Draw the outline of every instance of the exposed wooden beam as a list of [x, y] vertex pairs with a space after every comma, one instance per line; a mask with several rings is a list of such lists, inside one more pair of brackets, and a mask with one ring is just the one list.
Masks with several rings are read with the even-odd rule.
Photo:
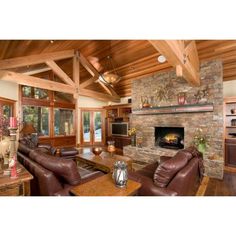
[[0, 60], [0, 69], [8, 69], [26, 66], [44, 63], [45, 61], [50, 60], [59, 60], [73, 57], [74, 55], [74, 50], [67, 50], [65, 51], [55, 52], [42, 54], [27, 56], [14, 58], [10, 59]]
[[52, 69], [48, 67], [43, 68], [35, 69], [23, 72], [20, 73], [27, 75], [31, 75], [38, 74], [44, 72], [49, 71]]
[[0, 80], [2, 80], [16, 83], [22, 85], [30, 86], [45, 89], [50, 90], [67, 93], [72, 94], [76, 93], [75, 92], [75, 87], [57, 82], [46, 80], [36, 77], [22, 74], [9, 71], [5, 70], [0, 70]]
[[52, 70], [60, 79], [67, 84], [72, 85], [70, 86], [75, 86], [75, 84], [67, 74], [55, 63], [56, 62], [52, 60], [48, 60], [45, 62]]
[[80, 68], [79, 57], [79, 53], [80, 52], [76, 51], [74, 56], [73, 59], [73, 79], [75, 84], [77, 88], [79, 87], [80, 79]]
[[[183, 40], [151, 40], [149, 41], [154, 47], [154, 48], [164, 55], [167, 59], [167, 60], [172, 66], [176, 68], [178, 66], [182, 67], [182, 72], [183, 76], [191, 85], [198, 86], [200, 85], [199, 66], [199, 62], [195, 40], [188, 44], [186, 48]], [[180, 70], [178, 67], [178, 74]]]
[[116, 98], [113, 96], [107, 94], [99, 93], [101, 92], [96, 92], [91, 90], [85, 89], [80, 89], [79, 94], [83, 96], [91, 97], [99, 100], [106, 101], [120, 102], [120, 99]]
[[120, 97], [111, 86], [104, 84], [102, 81], [98, 80], [98, 82], [103, 88], [106, 92], [112, 96], [113, 96], [118, 99], [120, 99]]
[[80, 53], [79, 55], [79, 59], [81, 63], [88, 72], [94, 77], [97, 76], [95, 77], [99, 77], [99, 73], [98, 72], [88, 60]]
[[93, 77], [89, 79], [88, 79], [82, 83], [81, 82], [80, 86], [81, 89], [85, 88], [91, 84], [97, 81], [99, 78], [95, 76], [96, 77]]

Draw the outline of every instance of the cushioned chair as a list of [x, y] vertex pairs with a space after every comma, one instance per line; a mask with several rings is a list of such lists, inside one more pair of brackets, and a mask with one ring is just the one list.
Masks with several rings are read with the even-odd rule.
[[200, 183], [200, 181], [203, 175], [203, 170], [202, 155], [195, 147], [190, 147], [186, 149], [180, 151], [173, 157], [161, 157], [162, 163], [155, 163], [147, 165], [146, 167], [140, 170], [135, 172], [129, 171], [129, 178], [141, 183], [142, 185], [141, 189], [139, 190], [138, 195], [145, 196], [177, 196], [175, 195], [184, 196], [195, 195]]

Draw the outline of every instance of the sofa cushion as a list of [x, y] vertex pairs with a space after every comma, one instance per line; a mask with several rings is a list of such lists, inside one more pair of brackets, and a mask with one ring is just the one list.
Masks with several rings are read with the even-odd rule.
[[62, 177], [65, 181], [71, 185], [76, 185], [80, 183], [81, 181], [81, 177], [79, 173], [75, 162], [71, 160], [64, 160], [60, 158], [46, 154], [39, 150], [33, 150], [29, 153], [29, 157], [33, 160], [41, 165], [45, 168], [51, 171], [56, 175], [59, 177]]
[[188, 163], [189, 159], [189, 155], [183, 152], [180, 154], [177, 153], [173, 158], [172, 158], [164, 162], [159, 165], [154, 173], [153, 179], [156, 186], [161, 187], [163, 188], [167, 186], [172, 179], [177, 173], [180, 170]]

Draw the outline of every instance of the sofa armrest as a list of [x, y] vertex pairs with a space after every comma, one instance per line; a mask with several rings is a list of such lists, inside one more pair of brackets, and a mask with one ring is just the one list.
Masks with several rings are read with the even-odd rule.
[[178, 193], [167, 188], [161, 188], [156, 186], [151, 178], [146, 177], [132, 171], [129, 171], [129, 179], [133, 180], [142, 184], [141, 188], [139, 190], [138, 195], [143, 196], [176, 196], [177, 194]]
[[42, 144], [39, 143], [38, 142], [37, 147], [42, 148], [44, 148], [50, 150], [52, 146], [50, 144], [46, 144], [42, 143]]
[[171, 156], [161, 156], [160, 159], [159, 165], [160, 164], [172, 158]]

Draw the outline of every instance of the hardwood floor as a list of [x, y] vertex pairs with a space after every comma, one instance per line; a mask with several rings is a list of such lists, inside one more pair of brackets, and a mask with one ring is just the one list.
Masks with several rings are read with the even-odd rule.
[[204, 194], [204, 196], [236, 196], [236, 173], [234, 170], [233, 172], [231, 171], [225, 170], [223, 180], [219, 180], [211, 178], [209, 179], [206, 190]]

